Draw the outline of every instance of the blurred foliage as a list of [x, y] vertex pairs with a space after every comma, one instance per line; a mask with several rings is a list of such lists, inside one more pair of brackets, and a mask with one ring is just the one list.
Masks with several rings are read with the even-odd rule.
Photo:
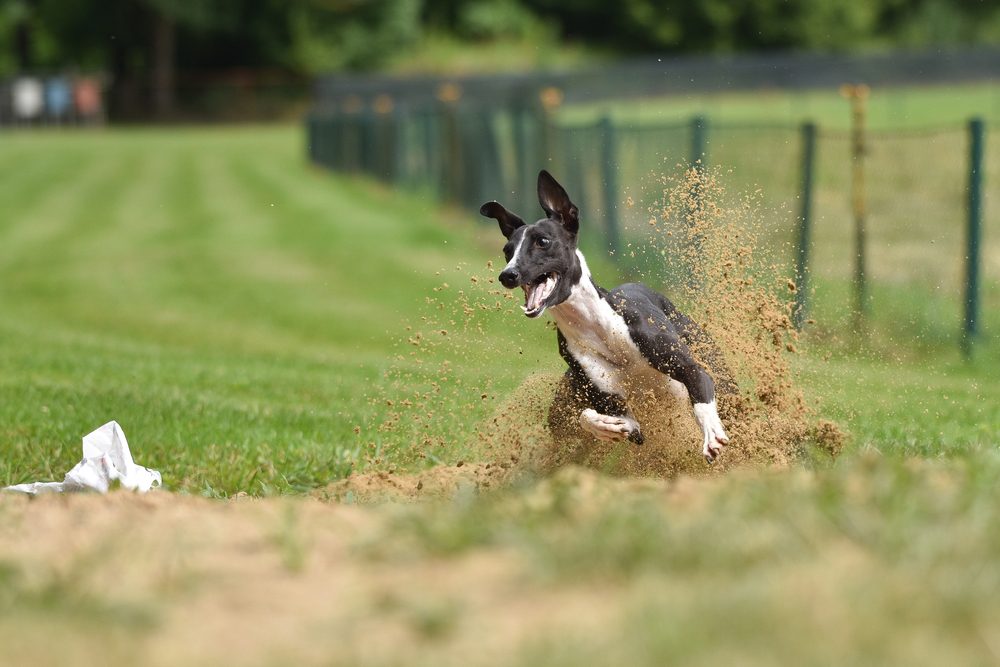
[[412, 44], [420, 36], [420, 0], [373, 0], [340, 3], [335, 0], [306, 0], [287, 4], [288, 46], [287, 52], [275, 54], [277, 61], [292, 68], [308, 72], [342, 68], [359, 69], [380, 65], [395, 52]]
[[[0, 0], [0, 73], [10, 73], [19, 69], [76, 68], [109, 70], [118, 73], [124, 70], [140, 70], [151, 63], [150, 42], [155, 20], [169, 18], [176, 33], [176, 60], [180, 68], [280, 67], [299, 73], [345, 68], [360, 69], [378, 66], [393, 54], [412, 45], [421, 31], [421, 0], [103, 0], [99, 4], [83, 0]], [[19, 53], [13, 35], [20, 29], [30, 30], [31, 58]]]
[[474, 39], [524, 38], [545, 36], [549, 32], [548, 27], [524, 5], [515, 0], [479, 0], [463, 4], [458, 15], [458, 19], [454, 28], [459, 37]]
[[[304, 74], [333, 69], [369, 69], [406, 56], [427, 34], [445, 34], [470, 44], [504, 41], [548, 43], [567, 41], [619, 52], [706, 52], [773, 49], [841, 50], [893, 46], [921, 47], [952, 44], [995, 43], [1000, 39], [1000, 3], [975, 0], [751, 0], [735, 4], [726, 0], [623, 0], [614, 4], [601, 0], [468, 0], [102, 0], [0, 0], [0, 73], [27, 67], [139, 68], [148, 63], [151, 28], [157, 18], [167, 17], [177, 30], [177, 65], [183, 68], [280, 67]], [[16, 35], [30, 34], [30, 55]]]
[[232, 88], [287, 85], [305, 91], [305, 77], [327, 71], [463, 72], [563, 68], [635, 53], [697, 53], [781, 50], [840, 51], [1000, 43], [1000, 2], [973, 0], [747, 0], [738, 4], [725, 0], [622, 0], [616, 4], [598, 0], [427, 0], [101, 0], [0, 0], [0, 77], [20, 72], [81, 71], [105, 73], [110, 84], [108, 110], [114, 120], [177, 117], [175, 100], [198, 92], [223, 80]]
[[613, 47], [627, 52], [656, 51], [702, 52], [791, 48], [804, 49], [840, 50], [891, 45], [921, 47], [952, 44], [995, 43], [1000, 36], [1000, 3], [975, 0], [827, 0], [823, 2], [808, 0], [750, 0], [736, 4], [725, 0], [702, 0], [695, 2], [680, 0], [623, 0], [617, 4], [599, 0], [576, 0], [570, 9], [558, 0], [523, 0], [534, 10], [559, 22], [566, 37]]

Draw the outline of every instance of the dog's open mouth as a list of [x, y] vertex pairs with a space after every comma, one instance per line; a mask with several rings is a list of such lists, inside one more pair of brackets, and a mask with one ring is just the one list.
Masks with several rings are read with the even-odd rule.
[[555, 273], [550, 273], [540, 277], [538, 281], [531, 285], [522, 285], [525, 295], [525, 303], [523, 307], [525, 315], [532, 319], [542, 314], [546, 307], [545, 302], [553, 292], [558, 281], [558, 275]]

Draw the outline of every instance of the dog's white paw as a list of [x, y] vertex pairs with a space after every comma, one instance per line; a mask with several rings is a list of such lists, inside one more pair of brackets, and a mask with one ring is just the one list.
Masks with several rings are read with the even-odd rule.
[[629, 417], [602, 415], [593, 409], [589, 408], [582, 411], [580, 415], [580, 424], [583, 429], [601, 441], [615, 441], [637, 436], [639, 432], [639, 425], [636, 420]]
[[701, 427], [703, 432], [703, 455], [708, 463], [714, 462], [721, 453], [724, 446], [729, 443], [729, 438], [724, 429], [719, 416], [715, 401], [708, 403], [697, 403], [693, 405], [694, 416]]

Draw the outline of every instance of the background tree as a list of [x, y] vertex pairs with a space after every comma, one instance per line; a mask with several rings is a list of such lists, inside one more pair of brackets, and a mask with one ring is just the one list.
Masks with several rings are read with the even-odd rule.
[[105, 72], [111, 85], [111, 115], [118, 118], [172, 115], [180, 74], [245, 69], [272, 69], [299, 77], [323, 71], [377, 69], [388, 61], [399, 62], [427, 32], [442, 33], [470, 46], [487, 41], [556, 43], [567, 39], [605, 54], [735, 52], [772, 49], [825, 50], [934, 46], [1000, 42], [1000, 2], [973, 0], [747, 0], [737, 3], [727, 0], [573, 0], [383, 0], [0, 0], [0, 74], [32, 70], [75, 69]]

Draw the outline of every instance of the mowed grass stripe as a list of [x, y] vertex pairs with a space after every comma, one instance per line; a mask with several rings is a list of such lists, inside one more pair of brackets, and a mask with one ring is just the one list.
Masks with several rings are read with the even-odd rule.
[[18, 224], [8, 228], [0, 241], [4, 251], [0, 255], [0, 267], [17, 266], [21, 267], [32, 266], [50, 269], [58, 266], [58, 262], [68, 249], [51, 243], [65, 234], [73, 235], [73, 228], [86, 223], [91, 212], [96, 208], [107, 211], [107, 204], [99, 199], [100, 195], [113, 197], [125, 168], [120, 155], [110, 154], [97, 161], [93, 161], [89, 168], [81, 170], [65, 182], [47, 179], [44, 186], [38, 193], [38, 203], [19, 217]]
[[109, 160], [109, 169], [99, 181], [92, 183], [85, 202], [75, 207], [61, 228], [45, 240], [46, 255], [60, 264], [60, 270], [70, 273], [86, 275], [89, 286], [94, 286], [94, 280], [98, 273], [107, 274], [103, 269], [100, 273], [92, 270], [96, 263], [111, 269], [111, 278], [115, 277], [115, 268], [118, 254], [114, 248], [108, 247], [109, 240], [122, 238], [121, 220], [124, 200], [130, 190], [147, 179], [145, 159], [138, 153], [129, 150]]
[[[48, 152], [21, 150], [6, 156], [0, 165], [0, 173], [3, 177], [0, 181], [0, 190], [8, 207], [7, 211], [17, 211], [24, 214], [35, 204], [43, 199], [54, 185], [62, 184], [88, 165], [86, 152], [60, 151], [55, 156]], [[0, 217], [0, 230], [14, 222], [11, 216]]]
[[4, 257], [11, 248], [8, 244], [11, 240], [16, 240], [16, 236], [39, 209], [44, 209], [50, 205], [49, 199], [56, 192], [60, 192], [69, 187], [83, 174], [89, 172], [97, 160], [96, 156], [85, 152], [61, 151], [30, 153], [18, 164], [2, 171], [3, 176], [0, 180], [0, 195], [4, 199], [5, 215], [0, 216], [0, 260]]
[[325, 306], [335, 300], [318, 298], [316, 292], [324, 282], [320, 274], [308, 272], [309, 262], [297, 255], [277, 252], [266, 229], [272, 226], [289, 231], [286, 219], [278, 219], [270, 210], [252, 206], [252, 193], [229, 176], [227, 165], [211, 156], [200, 156], [178, 168], [172, 183], [170, 218], [175, 221], [172, 244], [185, 248], [184, 253], [174, 253], [156, 288], [169, 310], [160, 316], [177, 319], [182, 335], [213, 339], [223, 347], [293, 355], [305, 353], [331, 358], [329, 342], [323, 331], [329, 315], [323, 314]]
[[25, 252], [25, 258], [44, 257], [43, 263], [35, 273], [38, 289], [21, 294], [26, 305], [45, 308], [47, 312], [38, 314], [40, 318], [50, 318], [47, 323], [54, 331], [66, 326], [85, 335], [91, 334], [119, 341], [141, 339], [149, 329], [150, 316], [159, 305], [147, 297], [146, 284], [149, 277], [156, 274], [155, 262], [150, 261], [149, 248], [136, 240], [135, 229], [143, 224], [142, 207], [134, 207], [143, 194], [131, 192], [136, 187], [148, 190], [152, 174], [147, 172], [146, 161], [134, 152], [110, 151], [106, 159], [109, 169], [104, 179], [91, 185], [91, 189], [81, 197], [91, 204], [75, 208], [62, 216], [65, 222], [47, 242], [48, 248]]
[[[289, 297], [306, 310], [320, 306], [320, 312], [314, 312], [315, 324], [339, 339], [354, 338], [358, 328], [376, 333], [386, 325], [385, 308], [400, 293], [397, 280], [414, 280], [413, 276], [398, 276], [398, 265], [381, 261], [359, 261], [358, 248], [390, 239], [397, 230], [370, 215], [352, 215], [335, 204], [335, 196], [326, 208], [299, 202], [296, 196], [301, 187], [294, 184], [294, 180], [278, 180], [281, 169], [263, 169], [260, 163], [235, 163], [230, 165], [230, 173], [246, 194], [246, 202], [263, 217], [271, 222], [270, 250], [269, 261], [288, 285], [299, 289]], [[430, 282], [426, 277], [422, 280], [430, 292]]]

